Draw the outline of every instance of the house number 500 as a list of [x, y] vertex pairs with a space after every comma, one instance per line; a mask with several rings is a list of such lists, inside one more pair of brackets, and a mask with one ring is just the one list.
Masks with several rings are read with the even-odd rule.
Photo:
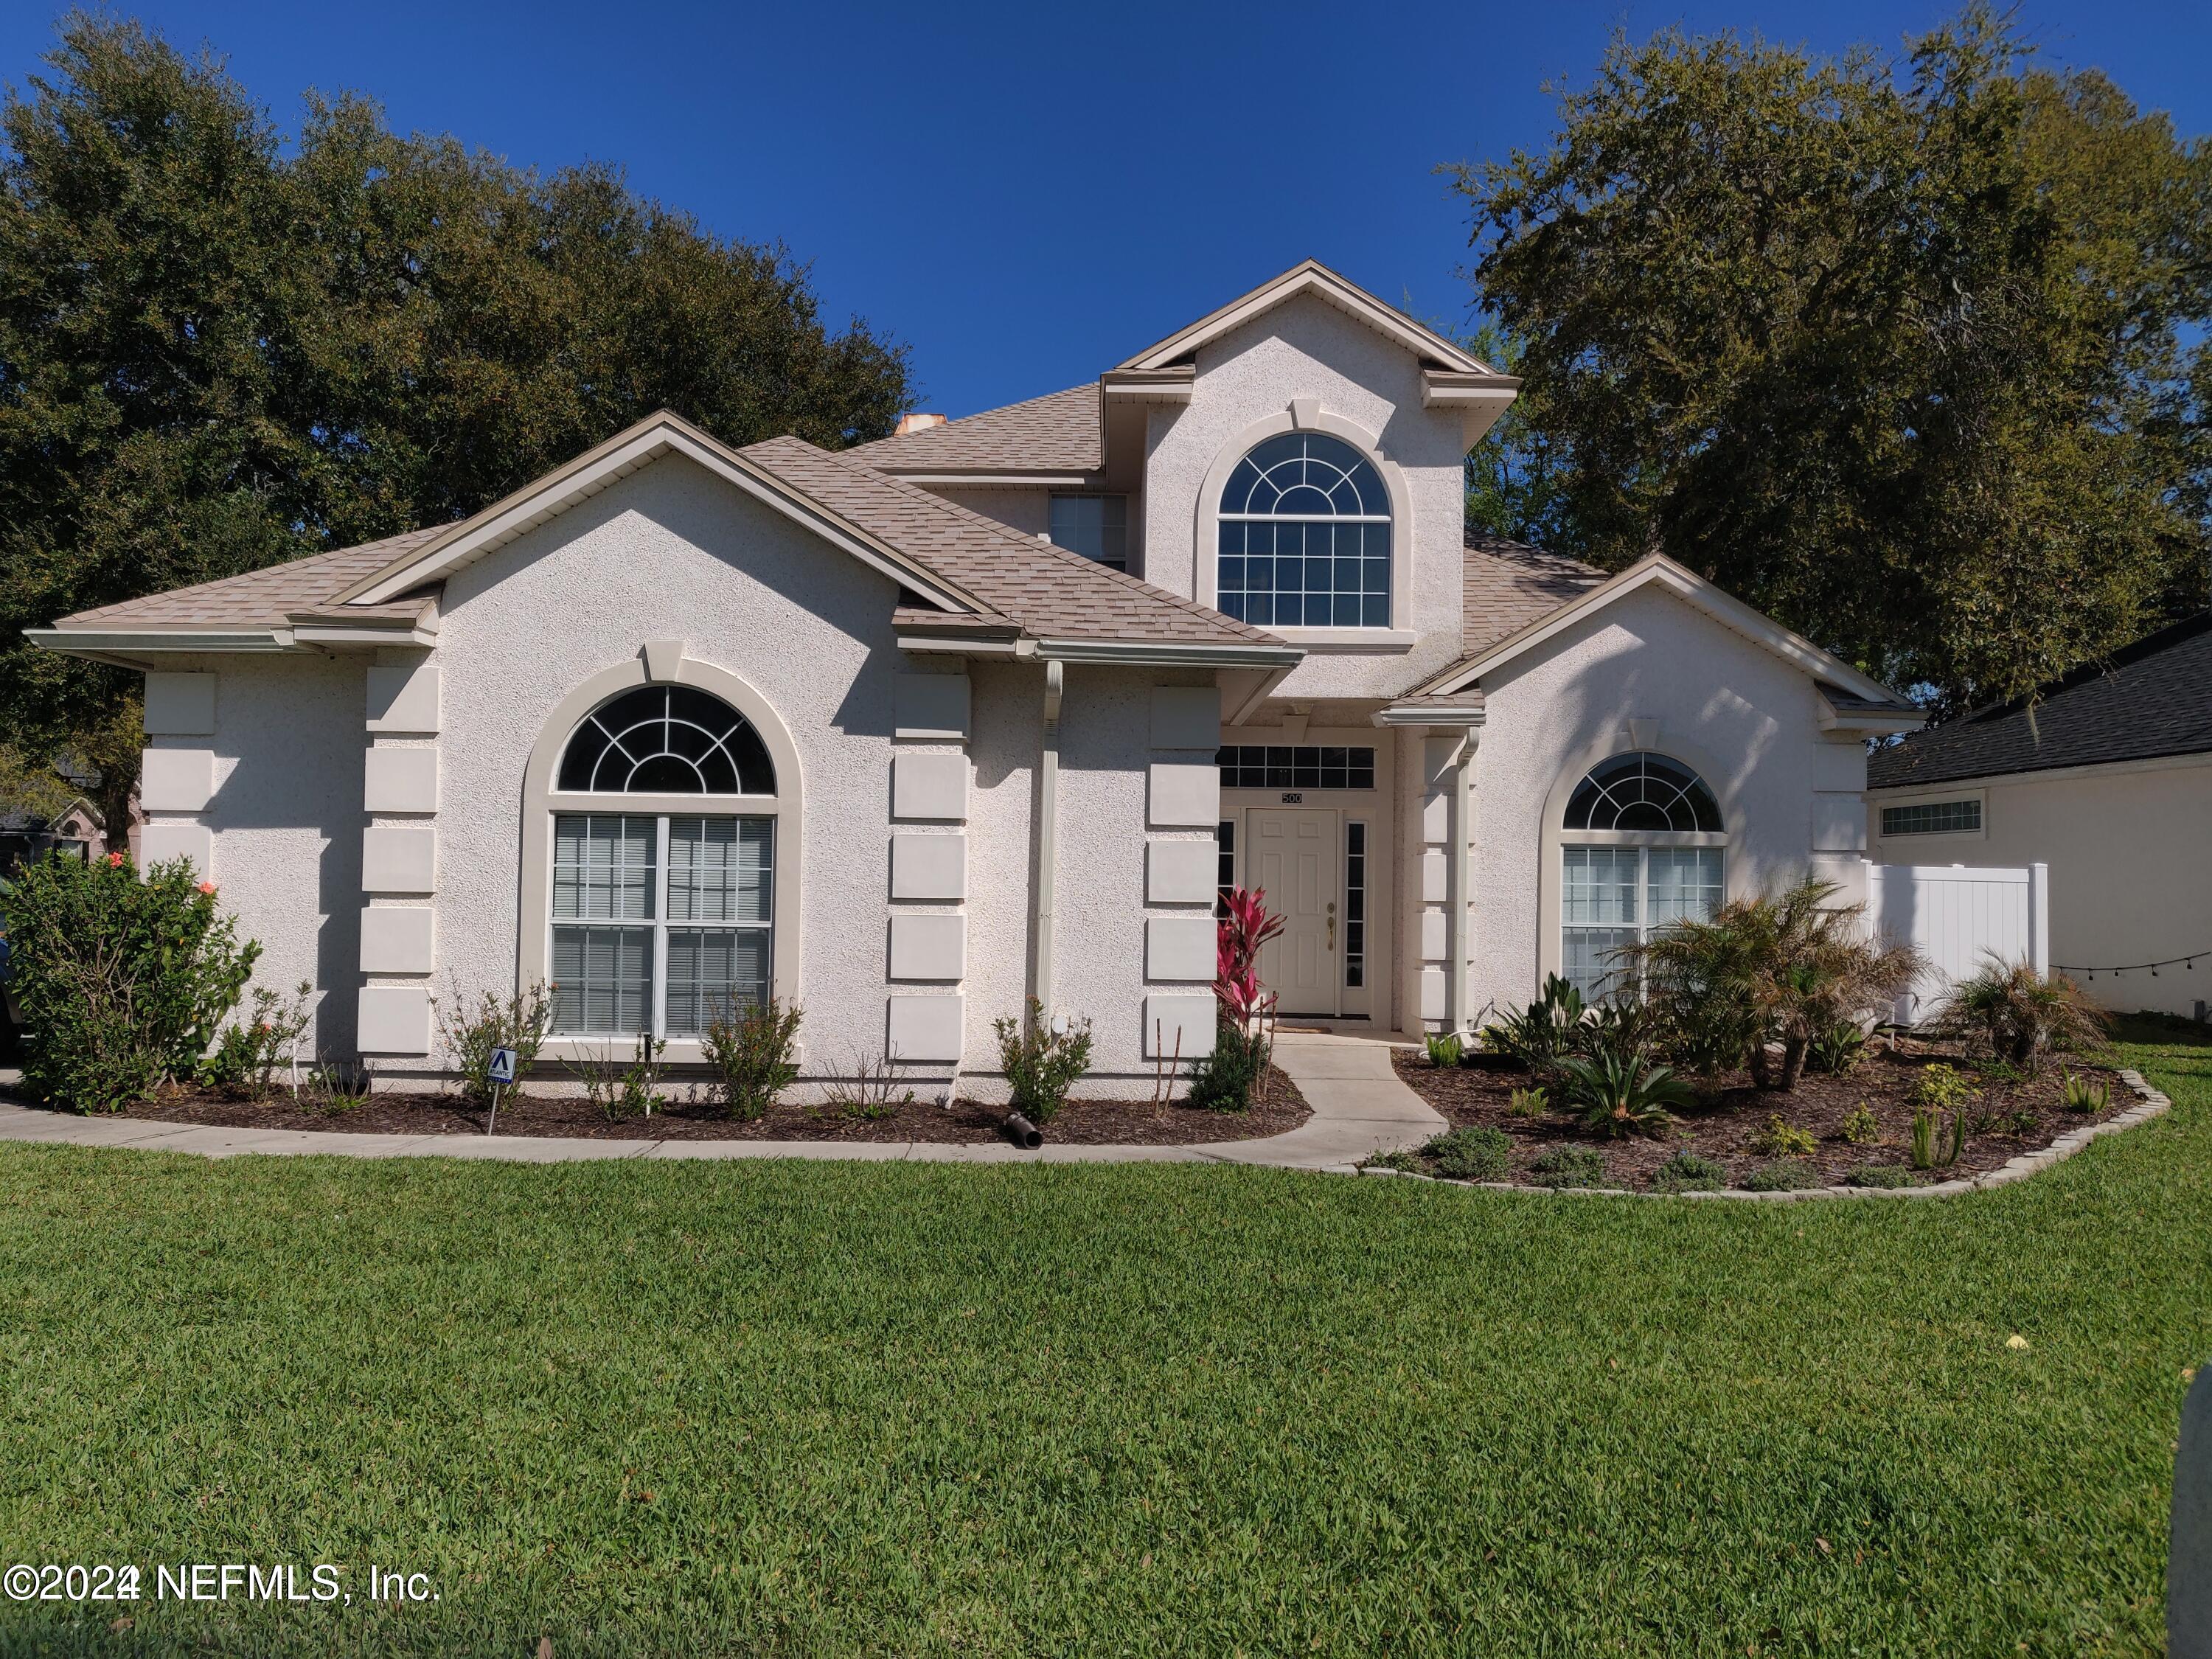
[[1303, 793], [1299, 792], [1285, 792], [1280, 795], [1280, 804], [1286, 805], [1300, 805], [1303, 801]]

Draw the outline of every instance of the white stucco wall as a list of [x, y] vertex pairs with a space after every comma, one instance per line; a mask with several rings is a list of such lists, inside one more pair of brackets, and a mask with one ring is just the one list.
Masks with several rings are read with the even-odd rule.
[[1421, 367], [1412, 355], [1320, 300], [1304, 295], [1273, 309], [1200, 351], [1191, 404], [1150, 414], [1143, 514], [1144, 574], [1154, 584], [1186, 595], [1200, 592], [1199, 561], [1215, 557], [1215, 545], [1197, 546], [1201, 494], [1210, 471], [1224, 453], [1243, 452], [1239, 435], [1261, 418], [1286, 413], [1294, 398], [1316, 398], [1324, 412], [1344, 418], [1378, 439], [1382, 454], [1401, 470], [1410, 498], [1411, 522], [1392, 527], [1411, 549], [1410, 616], [1420, 638], [1410, 650], [1349, 655], [1317, 648], [1284, 683], [1281, 697], [1380, 697], [1396, 694], [1458, 655], [1462, 627], [1462, 430], [1457, 415], [1423, 409]]
[[[2212, 951], [2212, 863], [2205, 856], [2212, 823], [2212, 756], [2199, 755], [2166, 763], [2087, 768], [1976, 784], [1881, 792], [1869, 797], [1873, 856], [1884, 864], [2018, 866], [2043, 861], [2048, 865], [2052, 963], [2098, 969]], [[2192, 1017], [2199, 1002], [2212, 1001], [2212, 957], [2190, 969], [2169, 964], [2154, 977], [2147, 970], [2072, 975], [2100, 1004], [2124, 1012], [2147, 1009]], [[1984, 799], [1982, 833], [1881, 836], [1881, 806], [1971, 798]]]
[[660, 460], [448, 579], [438, 654], [444, 672], [443, 797], [440, 816], [439, 992], [513, 984], [520, 926], [543, 928], [544, 916], [517, 915], [523, 769], [554, 706], [591, 673], [635, 659], [647, 641], [682, 640], [687, 655], [726, 670], [750, 684], [778, 711], [799, 751], [805, 787], [800, 994], [808, 1070], [839, 1066], [858, 1050], [879, 1054], [885, 1045], [892, 678], [905, 666], [890, 638], [894, 584], [720, 480], [681, 460]]
[[215, 730], [211, 736], [155, 736], [147, 740], [151, 750], [213, 749], [216, 789], [198, 820], [211, 832], [213, 872], [222, 904], [238, 917], [240, 933], [263, 945], [252, 984], [289, 994], [303, 979], [317, 987], [315, 1051], [333, 1056], [349, 1056], [354, 1042], [358, 959], [364, 752], [365, 657], [213, 657], [176, 664], [216, 675]]
[[[1558, 891], [1557, 851], [1545, 852], [1545, 826], [1565, 804], [1559, 793], [1606, 754], [1634, 748], [1627, 728], [1631, 720], [1656, 722], [1656, 749], [1692, 764], [1714, 790], [1730, 831], [1724, 878], [1731, 897], [1798, 877], [1814, 863], [1814, 793], [1862, 788], [1864, 756], [1856, 742], [1831, 743], [1820, 733], [1813, 682], [1759, 646], [1678, 599], [1649, 588], [1631, 594], [1484, 680], [1487, 716], [1476, 759], [1470, 1005], [1521, 1006], [1538, 988], [1545, 964], [1557, 963], [1556, 923], [1544, 921], [1544, 891]], [[1823, 864], [1840, 872], [1842, 855]]]

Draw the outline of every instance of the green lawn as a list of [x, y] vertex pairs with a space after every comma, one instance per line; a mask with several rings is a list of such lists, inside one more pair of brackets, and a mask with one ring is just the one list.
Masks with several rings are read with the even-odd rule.
[[362, 1651], [589, 1652], [2082, 1654], [2161, 1651], [2166, 1507], [2183, 1371], [2212, 1347], [2212, 1048], [2136, 1048], [2178, 1109], [2024, 1185], [1954, 1201], [1693, 1205], [1473, 1193], [1415, 1183], [1173, 1166], [1007, 1170], [829, 1164], [487, 1164], [190, 1158], [0, 1146], [0, 1561], [339, 1563], [358, 1598], [370, 1563], [428, 1574], [439, 1601], [398, 1610], [145, 1607], [119, 1638], [97, 1613], [0, 1606], [0, 1650], [165, 1650], [189, 1631], [238, 1650]]

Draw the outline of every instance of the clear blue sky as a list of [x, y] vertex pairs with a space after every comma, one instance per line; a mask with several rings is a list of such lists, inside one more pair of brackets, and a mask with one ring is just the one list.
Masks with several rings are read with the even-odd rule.
[[[1544, 143], [1553, 113], [1545, 81], [1588, 78], [1616, 23], [1638, 38], [1675, 21], [1698, 33], [1730, 26], [1827, 51], [1862, 40], [1888, 47], [1949, 14], [1940, 0], [1805, 5], [1591, 3], [1216, 5], [1127, 0], [1111, 5], [805, 4], [380, 0], [374, 5], [303, 4], [289, 0], [145, 0], [121, 6], [182, 45], [210, 44], [290, 131], [305, 88], [362, 90], [381, 100], [396, 127], [440, 131], [545, 170], [587, 158], [623, 164], [635, 189], [690, 210], [717, 234], [782, 241], [808, 262], [830, 316], [861, 315], [911, 346], [923, 406], [959, 415], [1078, 383], [1304, 256], [1317, 257], [1378, 294], [1432, 317], [1463, 314], [1466, 219], [1434, 167]], [[2185, 133], [2212, 131], [2212, 4], [2025, 1], [2020, 16], [2048, 60], [2104, 68], [2143, 106], [2167, 109]], [[15, 0], [0, 11], [0, 76], [19, 87], [50, 41], [53, 9]]]

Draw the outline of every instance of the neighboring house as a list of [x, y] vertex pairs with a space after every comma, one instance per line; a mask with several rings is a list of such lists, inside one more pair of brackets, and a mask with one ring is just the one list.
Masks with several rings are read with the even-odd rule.
[[80, 796], [52, 817], [26, 811], [0, 814], [0, 878], [12, 875], [21, 866], [58, 848], [70, 851], [83, 858], [97, 857], [107, 850], [102, 817], [90, 801]]
[[265, 948], [264, 975], [321, 988], [319, 1040], [395, 1080], [434, 1073], [432, 997], [557, 981], [557, 1056], [662, 1031], [680, 1061], [715, 1004], [769, 990], [804, 1003], [806, 1069], [824, 1077], [888, 1048], [924, 1079], [996, 1070], [992, 1022], [1038, 1001], [1096, 1028], [1096, 1086], [1144, 1091], [1157, 1052], [1211, 1044], [1216, 885], [1260, 885], [1289, 921], [1263, 965], [1287, 1019], [1383, 1031], [1467, 1025], [1560, 969], [1591, 982], [1610, 948], [1656, 924], [1819, 865], [1850, 879], [1863, 848], [1864, 737], [1918, 724], [1905, 700], [1660, 556], [1611, 576], [1510, 542], [1464, 535], [1462, 464], [1518, 385], [1322, 267], [1307, 263], [1075, 389], [831, 454], [790, 436], [734, 450], [663, 414], [467, 520], [70, 617], [33, 635], [41, 646], [147, 670], [146, 857], [191, 853]]
[[1871, 837], [1880, 861], [1902, 865], [2049, 866], [2051, 958], [2103, 1005], [2196, 1016], [2212, 996], [2212, 612], [2175, 624], [2022, 698], [1961, 716], [1877, 752], [1869, 763]]

